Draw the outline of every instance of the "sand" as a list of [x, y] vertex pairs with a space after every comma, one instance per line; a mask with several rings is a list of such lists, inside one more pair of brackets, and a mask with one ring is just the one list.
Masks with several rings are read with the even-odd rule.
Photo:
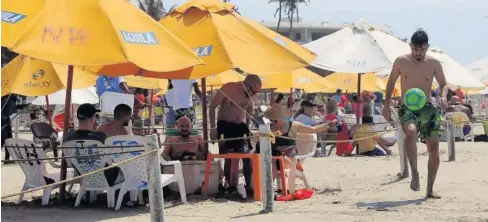
[[[263, 221], [271, 222], [296, 221], [482, 221], [488, 222], [488, 143], [456, 142], [457, 162], [447, 162], [447, 143], [441, 143], [441, 163], [435, 187], [435, 192], [443, 197], [438, 200], [424, 199], [425, 193], [427, 170], [427, 157], [425, 145], [419, 143], [418, 158], [421, 180], [421, 191], [417, 192], [411, 191], [409, 187], [410, 178], [395, 182], [395, 177], [399, 170], [399, 160], [397, 148], [393, 148], [395, 156], [382, 158], [364, 157], [339, 157], [335, 156], [307, 159], [304, 165], [306, 175], [312, 187], [316, 192], [311, 199], [291, 202], [275, 202], [275, 212], [264, 215], [258, 214], [262, 207], [260, 202], [240, 202], [194, 196], [189, 196], [189, 204], [181, 205], [176, 202], [165, 202], [165, 221], [191, 222], [218, 221], [248, 221], [252, 222]], [[65, 222], [106, 221], [150, 221], [149, 209], [146, 205], [130, 208], [124, 207], [118, 212], [107, 209], [105, 205], [93, 207], [82, 206], [78, 208], [66, 206], [40, 207], [40, 202], [26, 202], [19, 205], [13, 204], [15, 197], [2, 201], [1, 216], [2, 221], [61, 221]], [[2, 196], [20, 191], [25, 177], [16, 163], [1, 166]], [[33, 196], [40, 196], [42, 192], [36, 192], [25, 196], [24, 200], [31, 200]], [[482, 129], [476, 127], [476, 133], [481, 133]], [[299, 187], [303, 186], [301, 182], [297, 182]]]

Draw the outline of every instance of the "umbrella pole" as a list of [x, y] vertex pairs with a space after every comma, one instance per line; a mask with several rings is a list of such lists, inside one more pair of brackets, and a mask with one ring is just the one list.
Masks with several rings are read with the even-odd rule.
[[210, 88], [210, 99], [212, 102], [213, 98], [213, 85], [211, 85]]
[[[208, 124], [207, 107], [206, 88], [206, 78], [202, 78], [201, 80], [202, 88], [202, 99], [201, 97], [202, 103], [202, 115], [203, 123], [202, 121], [203, 129], [203, 139], [204, 141], [208, 141]], [[204, 145], [204, 150], [208, 151], [208, 142], [205, 142]]]
[[325, 105], [326, 103], [327, 105], [327, 102], [324, 97], [322, 93], [319, 93], [319, 94], [321, 97]]
[[294, 101], [293, 94], [293, 88], [290, 88], [290, 107], [289, 109], [291, 113], [293, 110], [293, 105]]
[[[73, 77], [73, 65], [69, 65], [68, 67], [67, 86], [66, 90], [65, 107], [64, 125], [63, 128], [63, 140], [61, 141], [65, 142], [67, 138], [68, 133], [70, 116], [71, 110], [70, 111], [71, 105], [71, 96]], [[62, 158], [61, 165], [60, 181], [66, 180], [67, 168], [67, 164], [66, 159]], [[66, 188], [66, 184], [64, 183], [60, 185], [59, 192], [59, 203], [63, 204], [66, 191], [65, 188]], [[64, 150], [62, 150], [62, 157], [65, 157], [64, 156]]]
[[153, 100], [154, 90], [152, 89], [150, 90], [150, 94], [149, 111], [149, 124], [148, 122], [149, 127], [154, 127], [152, 123], [153, 121]]
[[[357, 93], [358, 98], [361, 98], [361, 77], [362, 73], [358, 73]], [[357, 109], [356, 114], [356, 124], [359, 125], [360, 121], [360, 109]], [[359, 155], [359, 145], [356, 145], [356, 154]], [[360, 99], [359, 100], [362, 104], [362, 99]], [[364, 108], [364, 103], [363, 105], [363, 110]], [[363, 111], [364, 113], [364, 110]]]
[[50, 107], [48, 95], [45, 96], [47, 108], [46, 110], [47, 112], [46, 116], [47, 114], [46, 118], [47, 116], [50, 125], [52, 126], [52, 118], [50, 118], [51, 115], [50, 114], [51, 110], [50, 112]]
[[269, 104], [272, 105], [273, 105], [274, 101], [274, 93], [272, 90], [269, 94], [269, 101], [270, 99]]

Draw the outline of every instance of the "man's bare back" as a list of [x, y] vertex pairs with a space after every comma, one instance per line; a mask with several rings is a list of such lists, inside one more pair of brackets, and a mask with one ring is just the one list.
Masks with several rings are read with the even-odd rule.
[[439, 75], [437, 76], [435, 75], [440, 73], [442, 68], [440, 62], [436, 59], [427, 55], [426, 55], [424, 60], [420, 61], [412, 58], [411, 54], [409, 54], [398, 57], [394, 64], [394, 68], [398, 69], [399, 76], [401, 83], [401, 96], [403, 102], [403, 96], [408, 89], [413, 88], [418, 88], [422, 90], [426, 95], [427, 102], [431, 102], [431, 90], [434, 77], [435, 78], [444, 78]]
[[120, 135], [128, 135], [128, 132], [126, 128], [122, 126], [118, 127], [114, 126], [114, 124], [110, 123], [105, 123], [107, 124], [103, 124], [98, 127], [97, 130], [98, 131], [105, 133], [107, 137], [115, 136]]
[[225, 84], [221, 89], [219, 93], [224, 95], [219, 107], [217, 120], [220, 120], [232, 123], [241, 123], [245, 121], [247, 116], [248, 111], [250, 106], [252, 107], [252, 99], [246, 96], [242, 86], [242, 82], [233, 82]]

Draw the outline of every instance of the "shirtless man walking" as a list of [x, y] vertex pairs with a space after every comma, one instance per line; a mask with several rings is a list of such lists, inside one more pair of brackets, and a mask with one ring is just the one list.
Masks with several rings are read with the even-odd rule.
[[[440, 62], [436, 59], [426, 55], [429, 46], [427, 33], [420, 28], [412, 35], [410, 44], [411, 50], [411, 54], [404, 55], [399, 57], [395, 60], [387, 86], [386, 97], [383, 104], [390, 104], [391, 98], [395, 83], [400, 76], [401, 80], [402, 97], [409, 88], [418, 88], [424, 91], [425, 95], [431, 95], [431, 90], [434, 77], [440, 87], [439, 104], [442, 109], [447, 109], [447, 97], [448, 88], [446, 85], [446, 79]], [[441, 120], [440, 110], [433, 105], [430, 96], [427, 96], [427, 102], [423, 108], [417, 111], [410, 110], [404, 105], [400, 105], [399, 114], [405, 135], [405, 146], [412, 173], [412, 178], [410, 186], [413, 191], [420, 191], [419, 174], [417, 166], [417, 134], [420, 133], [420, 138], [425, 140], [429, 154], [428, 167], [427, 194], [427, 198], [439, 198], [433, 194], [433, 187], [440, 162], [439, 153], [439, 132]], [[391, 111], [389, 105], [385, 105], [383, 109], [383, 114], [386, 119], [390, 119]]]
[[[211, 102], [209, 110], [210, 128], [211, 126], [210, 136], [212, 140], [223, 138], [234, 138], [238, 137], [249, 136], [250, 132], [248, 127], [249, 123], [249, 115], [252, 115], [254, 107], [251, 97], [261, 90], [262, 83], [260, 78], [255, 75], [248, 75], [243, 82], [230, 82], [222, 86]], [[219, 143], [219, 154], [232, 153], [247, 153], [248, 141], [244, 140], [234, 140]], [[235, 188], [238, 184], [238, 170], [239, 162], [237, 159], [225, 160], [224, 171], [227, 183], [231, 189]], [[251, 181], [251, 167], [249, 159], [243, 159], [243, 172], [245, 177], [246, 185], [249, 186]], [[215, 109], [219, 107], [217, 122], [217, 127], [215, 120]]]

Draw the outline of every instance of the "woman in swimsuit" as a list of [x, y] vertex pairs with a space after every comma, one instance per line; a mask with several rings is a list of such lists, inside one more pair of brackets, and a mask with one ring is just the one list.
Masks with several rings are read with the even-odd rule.
[[294, 139], [298, 133], [305, 134], [311, 134], [323, 132], [327, 131], [331, 126], [335, 127], [337, 123], [337, 120], [333, 120], [329, 122], [313, 126], [304, 125], [297, 121], [290, 120], [290, 115], [282, 105], [275, 104], [264, 112], [264, 116], [271, 121], [271, 131], [274, 132], [280, 131], [281, 137], [277, 137], [274, 144], [272, 144], [272, 151], [273, 155], [285, 155], [285, 161], [287, 166], [293, 164], [290, 158], [294, 158], [296, 155], [296, 141]]

